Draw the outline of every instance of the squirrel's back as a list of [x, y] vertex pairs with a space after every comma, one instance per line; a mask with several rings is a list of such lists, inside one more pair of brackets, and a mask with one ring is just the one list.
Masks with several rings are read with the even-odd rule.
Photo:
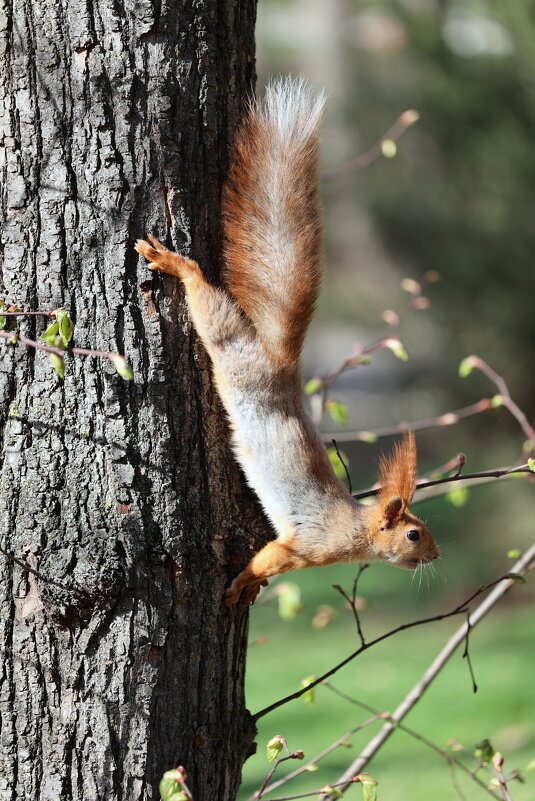
[[323, 94], [315, 95], [301, 79], [281, 79], [268, 86], [263, 100], [252, 104], [238, 133], [233, 160], [224, 190], [223, 205], [225, 241], [225, 283], [234, 299], [253, 323], [271, 358], [283, 368], [298, 363], [304, 337], [313, 312], [320, 281], [321, 232], [320, 213], [317, 195], [317, 172], [319, 141], [319, 127], [324, 101]]

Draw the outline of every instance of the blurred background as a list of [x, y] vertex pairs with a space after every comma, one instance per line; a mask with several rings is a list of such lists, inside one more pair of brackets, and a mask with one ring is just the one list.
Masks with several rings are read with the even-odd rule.
[[[373, 485], [379, 453], [390, 448], [394, 437], [347, 440], [347, 432], [370, 431], [443, 415], [497, 394], [497, 387], [477, 370], [461, 379], [458, 365], [467, 355], [478, 354], [504, 378], [521, 410], [535, 423], [535, 376], [532, 353], [535, 337], [535, 154], [535, 10], [528, 0], [509, 2], [426, 0], [260, 0], [258, 12], [258, 92], [273, 74], [301, 74], [328, 95], [324, 126], [321, 189], [325, 221], [325, 276], [321, 299], [305, 351], [305, 379], [328, 376], [360, 344], [365, 346], [388, 335], [399, 337], [410, 357], [404, 362], [387, 348], [374, 353], [370, 364], [345, 372], [333, 386], [329, 396], [347, 408], [347, 421], [341, 426], [326, 412], [320, 429], [337, 437], [349, 461], [354, 491]], [[506, 767], [522, 769], [527, 784], [514, 783], [511, 789], [516, 801], [535, 797], [535, 772], [524, 770], [535, 757], [534, 630], [534, 593], [531, 584], [518, 586], [472, 636], [471, 649], [479, 690], [474, 696], [465, 661], [457, 654], [406, 722], [446, 750], [453, 737], [466, 749], [459, 756], [474, 768], [474, 745], [487, 736], [506, 755]], [[433, 530], [444, 554], [434, 575], [417, 576], [377, 564], [364, 573], [360, 587], [363, 620], [370, 637], [405, 621], [453, 608], [480, 585], [506, 573], [514, 561], [509, 554], [533, 540], [533, 483], [525, 477], [484, 484], [423, 501], [414, 508]], [[292, 574], [266, 591], [252, 612], [248, 704], [253, 712], [297, 688], [301, 678], [324, 671], [357, 647], [353, 618], [332, 583], [351, 589], [355, 567], [338, 566]], [[369, 652], [336, 676], [332, 683], [383, 712], [396, 707], [461, 620], [409, 631]], [[418, 432], [419, 472], [424, 476], [464, 452], [467, 473], [516, 464], [532, 456], [519, 424], [503, 406], [460, 420], [457, 424]], [[313, 705], [298, 700], [260, 721], [259, 754], [246, 763], [242, 799], [253, 793], [268, 770], [263, 743], [279, 732], [308, 758], [368, 716], [321, 688]], [[379, 783], [379, 799], [449, 799], [457, 796], [445, 761], [399, 731], [368, 768]], [[337, 749], [321, 769], [267, 797], [289, 795], [333, 782], [376, 730], [372, 727], [352, 740], [352, 750]], [[329, 172], [368, 151], [406, 110], [418, 111], [419, 119], [363, 169]], [[459, 776], [459, 785], [466, 798], [484, 798], [485, 791]], [[389, 327], [383, 316], [387, 309], [400, 316], [399, 327]], [[417, 281], [426, 300], [414, 302], [419, 295], [407, 278]], [[362, 797], [358, 786], [348, 797]]]

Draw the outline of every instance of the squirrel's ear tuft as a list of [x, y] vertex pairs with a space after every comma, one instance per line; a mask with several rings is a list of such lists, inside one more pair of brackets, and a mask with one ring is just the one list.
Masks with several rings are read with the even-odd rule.
[[404, 503], [401, 497], [397, 496], [390, 499], [383, 508], [383, 514], [385, 519], [387, 523], [392, 524], [398, 516], [404, 507]]
[[383, 507], [386, 503], [385, 508], [395, 501], [401, 498], [403, 511], [407, 508], [413, 497], [416, 484], [417, 471], [416, 460], [416, 448], [414, 434], [408, 431], [401, 442], [397, 442], [389, 456], [382, 455], [380, 460], [379, 481], [381, 486], [380, 495], [380, 502]]

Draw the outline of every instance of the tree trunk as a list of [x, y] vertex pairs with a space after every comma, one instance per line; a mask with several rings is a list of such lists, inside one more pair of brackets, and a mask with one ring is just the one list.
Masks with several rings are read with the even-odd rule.
[[[1, 248], [4, 296], [24, 309], [67, 308], [76, 322], [74, 345], [123, 352], [134, 368], [135, 381], [124, 382], [106, 359], [67, 359], [66, 379], [60, 382], [45, 353], [0, 343], [1, 484], [0, 489], [0, 546], [39, 572], [40, 578], [0, 555], [1, 630], [5, 649], [0, 677], [0, 801], [105, 801], [156, 799], [162, 771], [184, 764], [195, 801], [224, 801], [235, 798], [242, 764], [254, 736], [242, 696], [248, 610], [221, 607], [223, 588], [266, 534], [265, 524], [230, 455], [224, 415], [211, 387], [209, 362], [190, 327], [178, 282], [150, 274], [133, 249], [133, 241], [151, 231], [193, 258], [217, 281], [220, 247], [219, 198], [235, 127], [254, 81], [253, 31], [256, 0], [62, 0], [0, 0], [0, 156], [3, 220]], [[19, 329], [33, 339], [45, 328], [41, 318], [24, 318]]]

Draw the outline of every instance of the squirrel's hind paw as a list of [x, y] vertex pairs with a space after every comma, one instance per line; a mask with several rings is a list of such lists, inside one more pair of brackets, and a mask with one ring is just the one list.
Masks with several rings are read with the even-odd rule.
[[144, 240], [137, 240], [135, 244], [136, 251], [146, 258], [149, 262], [148, 269], [159, 271], [176, 277], [182, 279], [192, 277], [199, 272], [198, 265], [193, 261], [170, 251], [161, 244], [153, 235], [149, 235], [149, 239], [152, 244]]

